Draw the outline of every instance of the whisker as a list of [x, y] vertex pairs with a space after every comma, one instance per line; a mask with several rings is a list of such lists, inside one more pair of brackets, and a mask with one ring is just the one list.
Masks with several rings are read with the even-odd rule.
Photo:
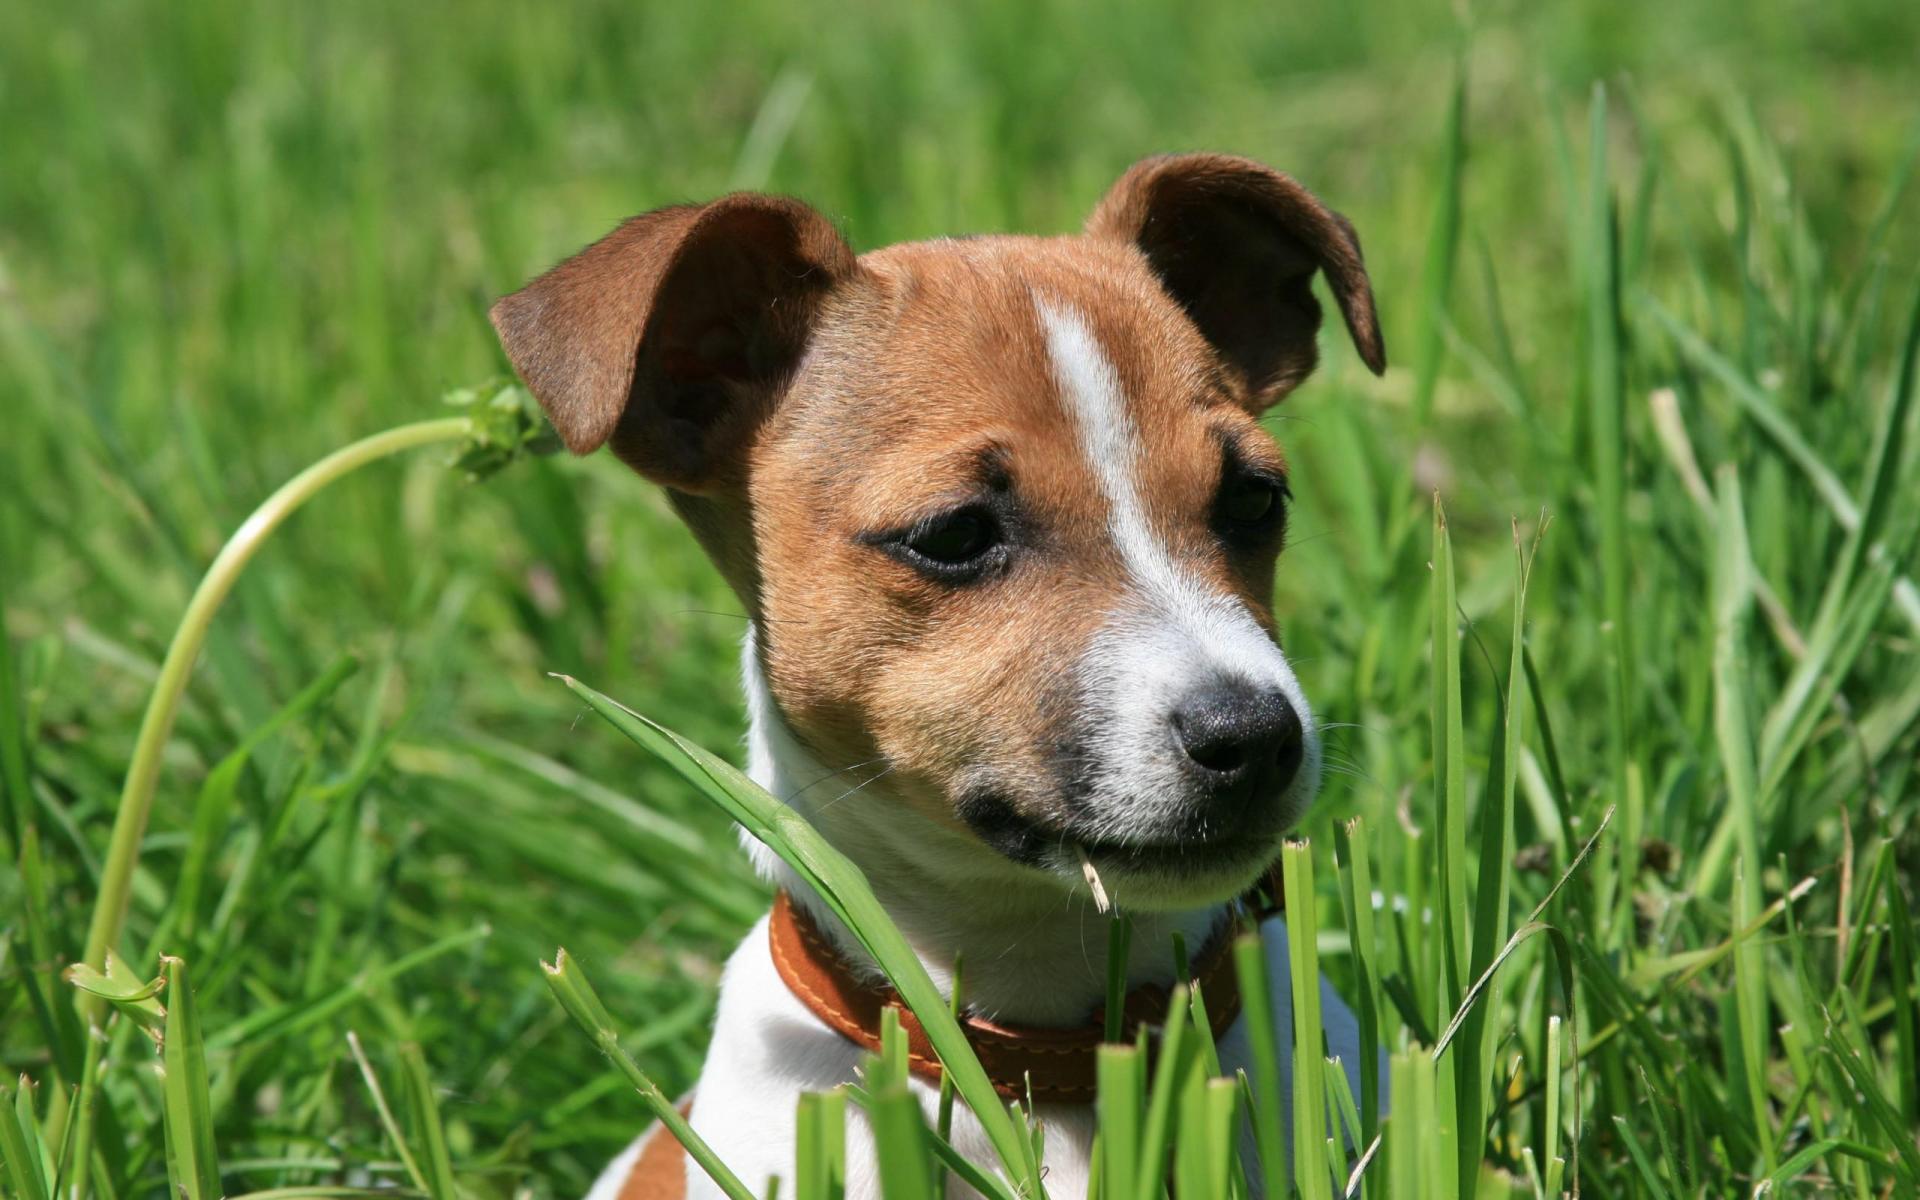
[[785, 802], [790, 804], [804, 796], [808, 792], [826, 782], [851, 771], [883, 761], [884, 755], [846, 765], [828, 772], [804, 785], [786, 797]]
[[1317, 725], [1318, 732], [1325, 733], [1331, 731], [1344, 729], [1371, 730], [1375, 727], [1359, 723], [1351, 722], [1322, 722]]
[[821, 807], [819, 811], [824, 812], [867, 786], [891, 773], [895, 769], [891, 766], [888, 767], [843, 792]]
[[1323, 531], [1305, 534], [1304, 536], [1294, 536], [1290, 535], [1287, 539], [1287, 546], [1294, 547], [1334, 536], [1340, 531], [1329, 529]]

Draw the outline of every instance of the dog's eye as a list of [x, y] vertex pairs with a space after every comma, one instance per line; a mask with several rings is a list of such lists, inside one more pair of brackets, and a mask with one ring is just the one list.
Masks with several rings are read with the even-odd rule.
[[949, 584], [967, 584], [1006, 562], [1011, 549], [999, 511], [985, 503], [976, 503], [924, 518], [910, 526], [862, 534], [859, 540], [916, 569], [921, 574]]
[[1262, 527], [1271, 522], [1281, 508], [1286, 489], [1284, 483], [1264, 476], [1243, 475], [1226, 481], [1218, 498], [1216, 510], [1222, 523], [1231, 528], [1246, 530]]
[[903, 544], [914, 554], [939, 567], [963, 567], [972, 563], [998, 544], [998, 531], [990, 515], [973, 510], [963, 510], [934, 520], [909, 534]]

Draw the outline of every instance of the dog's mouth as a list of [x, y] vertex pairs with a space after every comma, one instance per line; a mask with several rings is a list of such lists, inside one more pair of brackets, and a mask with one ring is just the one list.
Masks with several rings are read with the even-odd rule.
[[1253, 838], [1242, 835], [1166, 842], [1138, 842], [1090, 840], [1071, 841], [1066, 844], [1084, 854], [1095, 866], [1105, 870], [1160, 874], [1211, 874], [1254, 858], [1271, 858], [1277, 841], [1272, 838]]
[[1013, 862], [1067, 879], [1100, 878], [1124, 900], [1141, 892], [1194, 894], [1194, 898], [1231, 895], [1257, 876], [1276, 855], [1281, 829], [1199, 829], [1182, 837], [1128, 837], [1076, 827], [1074, 823], [1040, 819], [1021, 812], [1010, 799], [996, 792], [968, 795], [957, 807], [960, 817], [979, 840]]

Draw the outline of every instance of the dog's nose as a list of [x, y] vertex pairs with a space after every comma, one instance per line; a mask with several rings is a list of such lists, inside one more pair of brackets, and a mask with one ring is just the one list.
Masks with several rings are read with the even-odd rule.
[[1278, 792], [1286, 788], [1298, 773], [1304, 757], [1304, 734], [1297, 711], [1279, 689], [1259, 689], [1243, 684], [1213, 685], [1188, 697], [1170, 716], [1175, 738], [1193, 771], [1210, 793], [1224, 799], [1243, 800], [1265, 791]]

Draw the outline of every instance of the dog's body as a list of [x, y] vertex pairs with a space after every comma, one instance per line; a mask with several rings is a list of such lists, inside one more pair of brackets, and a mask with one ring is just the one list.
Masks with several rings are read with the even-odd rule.
[[[640, 217], [495, 307], [502, 342], [572, 450], [606, 444], [668, 494], [748, 609], [752, 624], [745, 654], [753, 775], [854, 860], [943, 989], [959, 957], [969, 1009], [1000, 1022], [1065, 1027], [1087, 1022], [1105, 992], [1108, 916], [1096, 911], [1088, 878], [1096, 876], [1134, 923], [1131, 981], [1171, 980], [1174, 933], [1199, 946], [1224, 922], [1226, 901], [1262, 872], [1318, 784], [1319, 746], [1306, 698], [1272, 636], [1272, 570], [1284, 534], [1285, 466], [1256, 418], [1312, 370], [1319, 313], [1309, 282], [1324, 272], [1364, 359], [1378, 371], [1385, 361], [1352, 228], [1292, 181], [1245, 159], [1192, 156], [1143, 162], [1118, 183], [1078, 238], [987, 238], [897, 246], [856, 258], [823, 217], [793, 202], [749, 195]], [[796, 1097], [854, 1080], [861, 1049], [821, 1022], [776, 973], [763, 926], [731, 958], [691, 1123], [745, 1181], [792, 1173]], [[1093, 1124], [1088, 1107], [1043, 1103], [1050, 1193], [1084, 1195]], [[859, 947], [769, 853], [755, 857], [857, 965]], [[1351, 1014], [1326, 991], [1330, 1046], [1352, 1073], [1375, 1055], [1358, 1046]], [[1284, 926], [1265, 927], [1279, 1029], [1291, 1020]], [[849, 1157], [849, 1195], [878, 1195], [858, 1118]], [[986, 1166], [993, 1158], [977, 1127], [958, 1119], [955, 1147]], [[1223, 1069], [1247, 1065], [1243, 1025], [1220, 1039]], [[615, 1163], [595, 1195], [617, 1193], [625, 1163]], [[718, 1194], [695, 1168], [689, 1193]]]

